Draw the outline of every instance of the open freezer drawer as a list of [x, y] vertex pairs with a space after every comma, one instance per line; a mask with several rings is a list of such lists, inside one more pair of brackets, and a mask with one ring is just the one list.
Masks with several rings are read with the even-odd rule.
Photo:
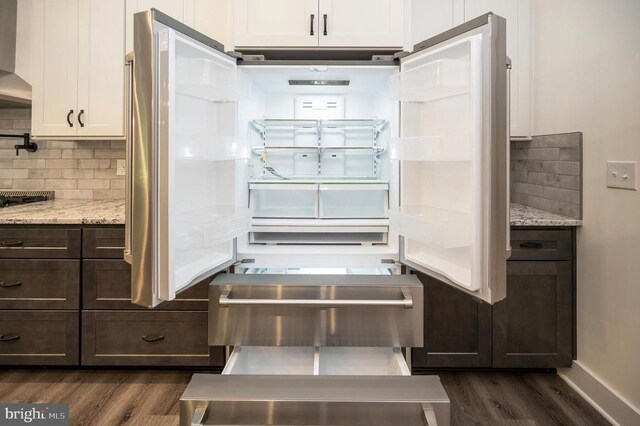
[[206, 425], [399, 425], [407, 426], [418, 425], [450, 425], [450, 402], [437, 376], [321, 376], [299, 375], [288, 376], [276, 375], [219, 375], [195, 374], [181, 398], [180, 405], [181, 426]]

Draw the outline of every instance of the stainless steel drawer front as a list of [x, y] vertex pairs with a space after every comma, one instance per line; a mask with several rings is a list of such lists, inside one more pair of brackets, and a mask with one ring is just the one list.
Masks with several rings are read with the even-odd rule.
[[356, 346], [379, 347], [419, 347], [423, 345], [423, 286], [415, 276], [407, 275], [374, 276], [358, 275], [267, 275], [232, 274], [218, 276], [210, 286], [209, 345], [244, 346]]
[[196, 374], [180, 399], [181, 425], [243, 425], [254, 424], [300, 425], [304, 424], [323, 425], [430, 425], [450, 425], [450, 405], [449, 400], [437, 376], [390, 377], [342, 376], [227, 376]]

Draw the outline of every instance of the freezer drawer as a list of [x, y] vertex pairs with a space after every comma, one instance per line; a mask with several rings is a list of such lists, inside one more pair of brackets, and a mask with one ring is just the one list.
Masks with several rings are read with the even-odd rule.
[[215, 346], [312, 346], [375, 347], [419, 347], [423, 345], [423, 287], [418, 279], [411, 275], [331, 275], [221, 274], [210, 284], [209, 333], [209, 344]]
[[370, 425], [397, 425], [410, 426], [414, 425], [447, 426], [450, 422], [450, 402], [437, 376], [393, 377], [359, 376], [283, 376], [279, 375], [245, 376], [195, 374], [181, 398], [180, 405], [180, 424], [184, 426], [203, 425]]
[[233, 351], [222, 373], [232, 375], [262, 375], [266, 374], [297, 375], [350, 375], [361, 376], [365, 375], [378, 376], [410, 376], [410, 371], [402, 354], [400, 348], [352, 347], [284, 347], [236, 346]]

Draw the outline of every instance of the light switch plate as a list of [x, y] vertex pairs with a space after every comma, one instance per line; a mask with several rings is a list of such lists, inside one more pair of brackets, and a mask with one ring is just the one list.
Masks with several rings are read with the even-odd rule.
[[120, 176], [124, 176], [126, 173], [126, 164], [124, 159], [121, 159], [117, 160], [117, 175]]
[[637, 190], [636, 173], [636, 167], [637, 163], [634, 161], [607, 161], [607, 186], [613, 188]]

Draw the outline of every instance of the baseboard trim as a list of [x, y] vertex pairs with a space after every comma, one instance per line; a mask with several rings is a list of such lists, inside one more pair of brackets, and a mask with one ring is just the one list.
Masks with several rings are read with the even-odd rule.
[[558, 369], [558, 375], [571, 387], [611, 423], [616, 426], [636, 425], [640, 424], [640, 410], [620, 395], [605, 382], [578, 361], [574, 361], [572, 368], [562, 369]]

